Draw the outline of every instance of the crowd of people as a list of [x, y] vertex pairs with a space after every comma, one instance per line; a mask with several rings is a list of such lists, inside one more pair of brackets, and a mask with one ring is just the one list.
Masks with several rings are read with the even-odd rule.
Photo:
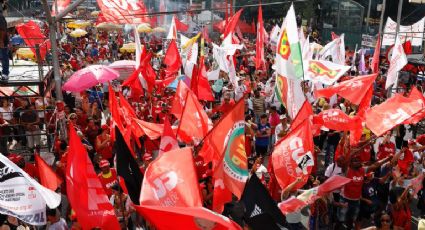
[[[344, 176], [352, 180], [340, 189], [318, 199], [306, 208], [286, 215], [286, 229], [412, 229], [413, 209], [419, 208], [421, 217], [425, 214], [425, 188], [418, 189], [407, 182], [424, 174], [425, 160], [422, 153], [425, 149], [425, 136], [420, 125], [401, 125], [378, 137], [364, 127], [360, 143], [349, 147], [347, 133], [321, 127], [320, 134], [314, 137], [316, 165], [303, 189], [315, 188], [334, 175]], [[48, 96], [36, 100], [10, 97], [1, 99], [0, 112], [0, 152], [37, 180], [38, 174], [31, 160], [13, 152], [20, 146], [25, 146], [32, 152], [39, 152], [43, 141], [50, 146], [55, 158], [52, 166], [61, 178], [66, 181], [66, 163], [69, 145], [66, 133], [67, 124], [73, 124], [92, 161], [101, 183], [112, 205], [123, 229], [155, 229], [134, 210], [129, 197], [117, 182], [117, 173], [114, 162], [115, 150], [110, 132], [112, 124], [108, 99], [110, 94], [121, 92], [130, 103], [139, 119], [149, 122], [161, 124], [167, 119], [172, 124], [178, 124], [178, 118], [169, 113], [176, 89], [156, 85], [152, 93], [145, 92], [141, 98], [134, 98], [129, 87], [121, 87], [122, 81], [114, 81], [113, 93], [109, 91], [108, 84], [100, 85], [79, 93], [64, 92], [64, 102], [56, 100], [54, 91]], [[275, 143], [291, 132], [290, 127], [292, 121], [285, 108], [275, 96], [276, 77], [273, 67], [275, 52], [271, 44], [265, 47], [266, 67], [262, 70], [255, 70], [255, 38], [243, 37], [244, 48], [235, 54], [238, 85], [231, 84], [228, 75], [221, 71], [219, 79], [210, 82], [215, 101], [202, 101], [205, 110], [214, 125], [242, 99], [245, 103], [245, 147], [250, 173], [261, 179], [277, 204], [297, 195], [301, 190], [293, 189], [302, 180], [297, 180], [282, 190], [277, 184], [270, 158]], [[135, 38], [132, 32], [97, 30], [93, 27], [88, 27], [86, 36], [75, 38], [68, 35], [59, 43], [62, 82], [66, 82], [76, 71], [95, 64], [107, 65], [118, 60], [135, 60], [135, 52], [119, 52], [124, 43]], [[47, 209], [48, 229], [81, 229], [66, 196], [66, 182], [56, 192], [63, 194], [60, 209]], [[315, 113], [334, 108], [340, 109], [349, 116], [357, 113], [357, 106], [340, 96], [336, 101], [314, 97], [308, 82], [303, 82], [305, 97], [311, 104]], [[211, 209], [214, 187], [210, 166], [194, 150], [194, 159], [204, 206]], [[153, 140], [143, 136], [141, 147], [133, 145], [142, 173], [158, 155], [160, 139]], [[157, 54], [162, 48], [162, 40], [158, 37], [147, 35], [141, 39], [148, 51], [155, 54], [151, 62], [156, 72], [156, 80], [163, 80], [166, 74], [161, 55]], [[374, 84], [372, 104], [380, 103], [388, 97], [385, 88], [386, 59], [382, 57], [380, 74]], [[1, 215], [1, 227], [5, 229], [16, 229], [20, 226], [29, 226], [13, 216]], [[407, 95], [413, 87], [424, 88], [413, 76], [408, 81], [400, 82], [399, 87]], [[207, 71], [215, 66], [212, 53], [213, 47], [210, 41], [205, 48]], [[241, 217], [243, 212], [225, 210], [229, 217], [245, 228], [250, 229]], [[350, 66], [359, 60], [352, 60], [354, 51], [346, 49], [346, 63]], [[340, 82], [361, 74], [353, 68], [340, 79]], [[46, 140], [41, 140], [41, 131], [46, 131], [48, 135]], [[370, 73], [369, 62], [370, 57], [366, 56], [366, 70]], [[62, 118], [57, 115], [58, 107], [63, 107]], [[217, 37], [214, 41], [219, 44], [221, 39]]]

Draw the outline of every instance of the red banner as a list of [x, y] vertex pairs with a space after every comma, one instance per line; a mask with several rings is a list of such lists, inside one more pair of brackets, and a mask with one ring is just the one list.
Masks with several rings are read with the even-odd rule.
[[342, 110], [338, 109], [328, 109], [330, 110], [325, 110], [323, 111], [313, 118], [313, 123], [316, 124], [322, 125], [330, 129], [340, 131], [346, 131], [360, 129], [362, 128], [361, 120], [357, 117], [351, 117], [344, 113]]
[[[425, 105], [424, 107], [424, 109], [423, 109], [419, 112], [410, 118], [403, 122], [403, 124], [415, 124], [422, 120], [425, 116]], [[422, 102], [424, 106], [425, 104], [425, 98], [421, 92], [415, 87], [413, 87], [409, 95], [409, 97], [413, 97], [418, 99], [422, 101]]]
[[147, 10], [145, 6], [143, 1], [138, 1], [116, 0], [96, 0], [102, 13], [104, 18], [109, 22], [120, 24], [132, 24], [149, 23], [150, 21], [149, 17], [147, 17]]
[[288, 135], [276, 144], [272, 156], [272, 161], [275, 174], [278, 182], [281, 188], [285, 188], [299, 177], [303, 179], [303, 183], [298, 183], [295, 188], [296, 189], [301, 188], [307, 181], [312, 169], [314, 166], [314, 155], [313, 157], [314, 150], [313, 137], [310, 119], [306, 119]]
[[51, 45], [50, 40], [46, 38], [44, 34], [42, 32], [39, 25], [33, 21], [31, 21], [31, 20], [26, 23], [17, 25], [16, 29], [23, 40], [24, 39], [25, 43], [31, 50], [36, 57], [36, 51], [35, 47], [38, 43], [39, 47], [40, 53], [41, 58], [43, 61], [49, 49], [50, 51]]
[[171, 151], [158, 157], [156, 160], [152, 162], [146, 170], [141, 192], [140, 201], [140, 205], [145, 205], [179, 207], [202, 207], [202, 200], [200, 196], [200, 192], [194, 163], [193, 160], [191, 148], [184, 148]]
[[422, 100], [414, 97], [414, 95], [411, 95], [407, 98], [400, 94], [397, 94], [380, 105], [374, 107], [366, 112], [366, 125], [376, 136], [380, 136], [397, 125], [402, 123], [414, 115], [419, 112], [424, 108]]

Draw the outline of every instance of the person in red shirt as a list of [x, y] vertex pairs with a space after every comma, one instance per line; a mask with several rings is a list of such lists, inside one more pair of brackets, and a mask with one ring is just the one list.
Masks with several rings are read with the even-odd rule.
[[[222, 112], [220, 113], [225, 114], [229, 111], [232, 110], [235, 105], [235, 101], [232, 99], [231, 100], [230, 94], [226, 93], [227, 94], [224, 94], [222, 103], [217, 109], [216, 108], [217, 112]], [[215, 112], [214, 110], [213, 112]]]
[[77, 107], [79, 108], [76, 108], [76, 112], [77, 118], [76, 123], [80, 128], [80, 130], [84, 131], [87, 127], [88, 122], [88, 118], [87, 114], [84, 113], [82, 108], [81, 107]]
[[26, 162], [24, 158], [20, 155], [12, 153], [12, 154], [9, 155], [8, 158], [19, 167], [24, 170], [27, 174], [33, 178], [38, 178], [38, 171], [34, 164], [33, 164]]
[[195, 167], [198, 178], [198, 180], [200, 180], [202, 179], [204, 174], [207, 172], [208, 168], [204, 161], [203, 157], [198, 154], [195, 153], [194, 158]]
[[98, 174], [98, 177], [102, 185], [107, 196], [109, 197], [112, 195], [112, 191], [111, 187], [115, 184], [117, 183], [117, 173], [115, 169], [114, 168], [110, 168], [110, 163], [106, 160], [101, 160], [99, 163], [99, 168], [101, 169], [101, 173]]
[[396, 150], [395, 145], [394, 143], [390, 141], [391, 133], [392, 132], [387, 132], [384, 136], [384, 137], [383, 141], [379, 144], [378, 150], [377, 159], [380, 160], [391, 155], [394, 155]]
[[423, 135], [419, 135], [416, 139], [416, 140], [420, 145], [425, 146], [425, 134], [421, 134]]
[[363, 167], [361, 161], [359, 154], [357, 154], [352, 156], [349, 160], [349, 166], [346, 172], [345, 176], [352, 180], [348, 184], [344, 185], [341, 192], [341, 200], [342, 206], [338, 208], [337, 213], [339, 224], [344, 223], [347, 225], [348, 229], [352, 229], [354, 222], [356, 227], [360, 227], [360, 223], [357, 219], [360, 209], [360, 201], [362, 194], [362, 190], [364, 181], [364, 177], [366, 173], [371, 172], [379, 168], [383, 164], [387, 162], [391, 158], [386, 158], [371, 165], [367, 167]]
[[401, 152], [402, 152], [398, 160], [397, 164], [402, 174], [407, 175], [409, 174], [409, 169], [412, 164], [413, 164], [414, 160], [413, 153], [409, 150], [407, 141], [403, 141], [402, 146]]
[[109, 127], [106, 125], [102, 125], [101, 130], [102, 128], [102, 130], [101, 134], [96, 137], [96, 143], [95, 147], [96, 151], [102, 158], [103, 159], [105, 159], [111, 162], [113, 157], [112, 152], [112, 145], [109, 133]]

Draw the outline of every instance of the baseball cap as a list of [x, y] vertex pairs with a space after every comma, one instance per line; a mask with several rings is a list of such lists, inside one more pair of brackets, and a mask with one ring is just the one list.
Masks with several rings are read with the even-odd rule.
[[109, 161], [103, 159], [103, 161], [102, 159], [99, 163], [99, 167], [101, 168], [105, 167], [109, 167], [110, 166]]

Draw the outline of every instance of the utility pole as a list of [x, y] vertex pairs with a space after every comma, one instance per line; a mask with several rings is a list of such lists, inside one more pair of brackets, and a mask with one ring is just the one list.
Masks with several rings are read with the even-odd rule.
[[369, 0], [368, 7], [366, 22], [366, 34], [369, 34], [369, 25], [370, 17], [371, 5], [371, 1], [373, 0]]
[[[384, 17], [386, 6], [386, 0], [383, 0], [383, 2], [381, 6], [381, 15], [380, 20], [379, 31], [379, 35], [382, 36], [383, 36], [383, 30], [382, 32]], [[382, 42], [382, 39], [381, 40]]]
[[45, 12], [47, 21], [49, 25], [49, 36], [51, 44], [51, 49], [53, 65], [53, 71], [55, 83], [55, 87], [56, 99], [63, 100], [62, 89], [61, 90], [62, 85], [60, 72], [58, 52], [57, 36], [57, 27], [56, 23], [83, 2], [85, 0], [78, 0], [67, 7], [64, 11], [60, 12], [56, 12], [56, 16], [52, 16], [48, 5], [47, 0], [41, 0], [42, 5]]

